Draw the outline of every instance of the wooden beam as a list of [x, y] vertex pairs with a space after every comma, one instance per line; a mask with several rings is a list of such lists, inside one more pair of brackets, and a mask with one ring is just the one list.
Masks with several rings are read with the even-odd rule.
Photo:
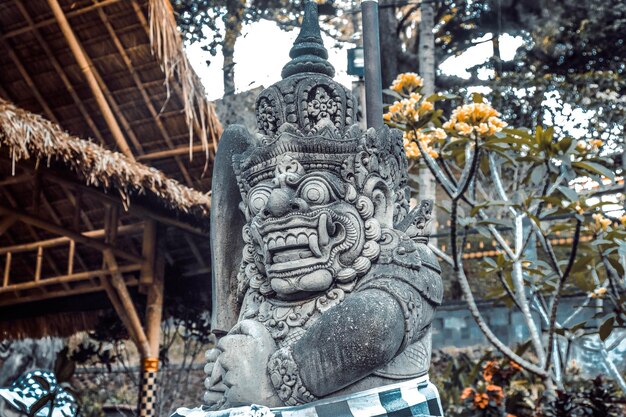
[[0, 181], [0, 187], [19, 184], [30, 181], [33, 179], [33, 175], [28, 173], [24, 174], [18, 175], [14, 175]]
[[17, 220], [18, 219], [14, 216], [8, 216], [0, 220], [0, 236], [2, 236]]
[[[5, 195], [6, 199], [14, 210], [20, 212], [24, 211], [23, 206], [19, 204], [7, 188], [0, 188], [0, 191]], [[34, 240], [41, 240], [40, 236], [32, 225], [26, 223], [26, 227], [29, 233]], [[56, 262], [50, 257], [45, 258], [55, 274], [61, 274], [60, 270], [56, 264]]]
[[[58, 75], [61, 79], [66, 89], [71, 96], [75, 104], [78, 108], [83, 117], [87, 123], [93, 134], [100, 143], [101, 144], [106, 144], [98, 128], [76, 92], [72, 84], [69, 80], [63, 68], [39, 31], [27, 10], [20, 0], [15, 0], [14, 2], [27, 22], [32, 31], [32, 32]], [[55, 18], [50, 20], [54, 22]]]
[[125, 116], [125, 112], [121, 110], [112, 94], [110, 92], [104, 80], [101, 76], [92, 60], [87, 56], [86, 56], [95, 77], [106, 98], [110, 104], [122, 127], [127, 134], [133, 145], [140, 154], [143, 153], [143, 148], [140, 141], [135, 134], [130, 124]]
[[[85, 281], [84, 284], [91, 284], [88, 286], [82, 286], [77, 288], [52, 290], [54, 289], [49, 289], [47, 293], [40, 293], [29, 295], [20, 294], [19, 296], [14, 296], [11, 298], [6, 298], [12, 294], [10, 293], [4, 294], [0, 299], [0, 306], [6, 306], [26, 303], [48, 299], [56, 299], [69, 296], [104, 291], [104, 288], [99, 284], [95, 284], [91, 281]], [[130, 277], [126, 278], [126, 285], [130, 286], [134, 286], [138, 285], [138, 281]]]
[[144, 229], [142, 244], [142, 253], [144, 260], [144, 267], [142, 270], [140, 277], [140, 283], [143, 285], [152, 284], [154, 280], [155, 267], [157, 243], [157, 223], [153, 220], [148, 220]]
[[12, 292], [37, 288], [47, 286], [88, 280], [95, 277], [112, 275], [114, 273], [120, 275], [123, 273], [127, 273], [139, 271], [141, 268], [141, 264], [131, 264], [133, 265], [120, 266], [114, 271], [110, 269], [103, 269], [83, 272], [42, 279], [38, 281], [31, 280], [26, 282], [21, 282], [14, 284], [10, 284], [6, 286], [0, 287], [0, 293]]
[[[34, 23], [29, 26], [13, 30], [8, 32], [3, 35], [4, 38], [9, 38], [17, 36], [30, 31], [33, 29], [38, 29], [43, 27], [48, 26], [56, 22], [56, 18], [50, 18]], [[101, 8], [118, 2], [121, 0], [102, 0], [101, 2], [75, 10], [66, 12], [65, 14], [67, 18], [71, 18], [77, 16], [90, 12], [96, 9]]]
[[26, 83], [39, 104], [42, 108], [47, 118], [54, 123], [59, 124], [57, 117], [54, 114], [41, 94], [38, 88], [24, 66], [7, 41], [1, 38], [0, 44], [6, 49], [11, 60]]
[[9, 251], [6, 255], [4, 272], [3, 277], [3, 287], [7, 287], [9, 284], [10, 271], [12, 259], [12, 255]]
[[75, 246], [75, 242], [74, 240], [70, 240], [68, 252], [68, 263], [67, 274], [69, 275], [73, 274], [74, 266]]
[[157, 254], [154, 267], [154, 278], [148, 290], [146, 313], [146, 331], [152, 357], [158, 360], [161, 331], [161, 324], [163, 307], [164, 293], [164, 257], [159, 255], [164, 251], [164, 233], [157, 233], [155, 237], [157, 238]]
[[[139, 76], [134, 68], [130, 58], [103, 10], [97, 10], [102, 22], [107, 29], [115, 45], [117, 50], [120, 55], [133, 79], [134, 83], [141, 95], [144, 103], [149, 111], [153, 121], [156, 125], [165, 143], [170, 149], [174, 149], [174, 145], [167, 130], [161, 120], [161, 116], [154, 106], [151, 99], [145, 89]], [[176, 155], [175, 160], [188, 186], [193, 187], [193, 181], [186, 167], [179, 157]]]
[[42, 219], [2, 206], [0, 206], [0, 213], [10, 215], [14, 215], [18, 220], [58, 235], [64, 236], [77, 242], [101, 251], [109, 250], [117, 256], [135, 263], [141, 263], [143, 259], [120, 249], [112, 247], [109, 245], [58, 225], [51, 223], [46, 220]]
[[133, 154], [105, 97], [93, 73], [93, 69], [89, 64], [85, 54], [64, 13], [57, 0], [47, 0], [74, 56], [87, 80], [87, 82], [95, 98], [99, 108], [121, 152], [129, 158], [134, 160]]
[[43, 258], [43, 249], [40, 245], [37, 250], [35, 276], [34, 278], [35, 282], [39, 282], [41, 279], [42, 260]]
[[[172, 226], [199, 236], [208, 237], [208, 233], [198, 228], [171, 217], [165, 216], [147, 208], [136, 204], [131, 204], [128, 208], [129, 212], [140, 217], [145, 216], [152, 218], [160, 223]], [[54, 182], [65, 185], [72, 188], [79, 189], [89, 194], [97, 196], [102, 199], [120, 204], [119, 198], [104, 193], [88, 186], [71, 181], [59, 175], [52, 173], [47, 173], [46, 178]]]
[[121, 321], [124, 326], [128, 332], [131, 339], [136, 346], [139, 346], [138, 336], [135, 334], [133, 326], [132, 326], [120, 299], [113, 286], [109, 280], [107, 276], [101, 276], [100, 279], [101, 284], [106, 293], [108, 298]]
[[137, 157], [137, 161], [146, 161], [159, 159], [163, 159], [175, 156], [189, 154], [190, 149], [192, 153], [204, 152], [202, 145], [194, 145], [193, 147], [185, 146], [167, 150], [154, 152], [141, 155]]
[[123, 277], [117, 264], [114, 253], [109, 249], [103, 251], [104, 260], [108, 267], [111, 273], [111, 284], [115, 289], [124, 308], [124, 311], [128, 318], [131, 327], [137, 336], [138, 343], [137, 345], [142, 357], [151, 357], [150, 347], [145, 333], [141, 325], [140, 319], [124, 281]]

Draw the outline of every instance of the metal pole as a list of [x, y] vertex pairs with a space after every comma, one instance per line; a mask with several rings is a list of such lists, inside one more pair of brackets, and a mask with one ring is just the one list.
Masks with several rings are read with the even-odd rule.
[[366, 114], [367, 126], [377, 129], [383, 127], [382, 83], [381, 72], [380, 46], [379, 35], [378, 0], [363, 0], [361, 4], [362, 16], [363, 40], [365, 67], [365, 76]]

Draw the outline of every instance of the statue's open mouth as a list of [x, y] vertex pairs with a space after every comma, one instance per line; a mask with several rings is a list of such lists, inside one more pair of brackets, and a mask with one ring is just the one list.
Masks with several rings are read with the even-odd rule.
[[332, 211], [325, 209], [321, 209], [311, 213], [291, 213], [282, 218], [271, 218], [257, 225], [258, 238], [262, 243], [262, 251], [266, 271], [269, 276], [279, 277], [290, 276], [331, 265], [336, 254], [346, 243], [347, 230], [354, 228], [347, 218], [338, 215]]

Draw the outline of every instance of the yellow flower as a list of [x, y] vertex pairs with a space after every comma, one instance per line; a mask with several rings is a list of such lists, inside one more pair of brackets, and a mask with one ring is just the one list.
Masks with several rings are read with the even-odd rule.
[[467, 136], [471, 134], [474, 128], [467, 123], [463, 122], [459, 122], [461, 123], [456, 123], [455, 128], [461, 135]]
[[413, 101], [414, 102], [419, 102], [417, 101], [421, 100], [422, 96], [421, 94], [414, 92], [409, 95], [409, 99]]
[[590, 142], [593, 147], [598, 147], [602, 146], [603, 142], [602, 140], [598, 139], [593, 139], [595, 140], [591, 140], [591, 142]]
[[578, 204], [577, 203], [575, 207], [574, 207], [578, 214], [583, 215], [584, 213], [584, 209]]
[[470, 387], [466, 387], [462, 392], [460, 399], [463, 400], [470, 397], [474, 395], [474, 389]]
[[607, 289], [603, 287], [599, 287], [601, 288], [596, 288], [590, 295], [591, 298], [603, 298], [607, 291]]
[[392, 115], [392, 113], [390, 112], [383, 114], [383, 119], [386, 121], [391, 121]]
[[443, 124], [442, 127], [447, 130], [452, 130], [454, 127], [455, 120], [451, 119]]
[[489, 125], [486, 123], [481, 123], [476, 127], [476, 131], [480, 134], [484, 134], [489, 132], [490, 130]]
[[401, 93], [405, 90], [411, 92], [423, 86], [423, 79], [416, 74], [411, 72], [407, 73], [403, 73], [398, 75], [391, 85], [390, 89], [396, 92]]
[[622, 226], [626, 227], [626, 214], [625, 214], [621, 216], [620, 221], [622, 225]]
[[604, 231], [606, 231], [608, 227], [608, 226], [612, 224], [611, 220], [603, 216], [602, 214], [597, 213], [592, 216], [593, 220], [594, 218], [596, 229], [600, 229]]
[[460, 134], [465, 136], [469, 135], [474, 131], [481, 135], [485, 135], [490, 136], [502, 130], [507, 124], [499, 118], [500, 114], [488, 104], [484, 103], [473, 103], [461, 106], [454, 110], [449, 121], [444, 123], [443, 127], [448, 130], [455, 130]]
[[432, 130], [431, 134], [435, 139], [442, 140], [446, 138], [447, 136], [447, 135], [443, 129], [439, 128], [434, 128], [436, 129]]
[[576, 145], [576, 149], [580, 152], [582, 152], [586, 150], [587, 148], [587, 144], [583, 141], [578, 141]]
[[402, 107], [402, 103], [398, 101], [395, 101], [389, 108], [389, 112], [392, 113], [397, 113], [401, 111]]
[[421, 157], [421, 152], [416, 142], [418, 140], [426, 152], [433, 158], [438, 158], [439, 154], [433, 147], [438, 137], [443, 133], [445, 139], [445, 133], [440, 129], [435, 129], [427, 134], [425, 134], [421, 131], [410, 130], [405, 132], [403, 138], [405, 151], [409, 159], [417, 159]]
[[420, 111], [426, 112], [429, 111], [433, 110], [434, 106], [432, 102], [428, 101], [423, 101], [420, 105]]

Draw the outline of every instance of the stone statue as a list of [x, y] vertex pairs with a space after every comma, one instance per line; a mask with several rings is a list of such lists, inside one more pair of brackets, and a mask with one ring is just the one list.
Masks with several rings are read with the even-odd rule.
[[228, 127], [222, 136], [214, 168], [211, 225], [214, 275], [213, 294], [215, 332], [227, 332], [208, 354], [205, 402], [215, 411], [252, 403], [270, 407], [295, 406], [334, 396], [351, 395], [374, 388], [394, 385], [428, 375], [431, 350], [431, 323], [436, 306], [441, 303], [443, 290], [438, 262], [427, 246], [425, 230], [433, 204], [427, 201], [410, 211], [407, 184], [407, 163], [400, 131], [385, 128], [363, 132], [357, 125], [351, 92], [331, 78], [335, 75], [321, 39], [315, 3], [306, 3], [302, 30], [289, 55], [293, 59], [282, 68], [283, 80], [263, 91], [255, 102], [259, 133], [255, 137], [239, 126]]

